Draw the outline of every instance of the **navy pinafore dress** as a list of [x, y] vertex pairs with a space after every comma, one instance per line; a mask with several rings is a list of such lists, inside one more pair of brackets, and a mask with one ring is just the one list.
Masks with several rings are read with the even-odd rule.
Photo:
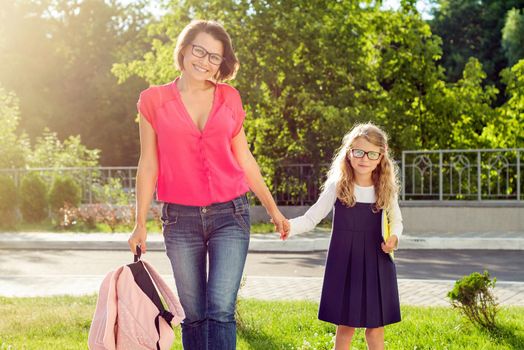
[[372, 210], [373, 203], [362, 203], [358, 202], [352, 207], [347, 207], [337, 198], [334, 206], [332, 235], [328, 252], [318, 318], [337, 325], [344, 325], [352, 327], [375, 328], [398, 322], [401, 320], [399, 299], [395, 264], [388, 255], [382, 251], [381, 246], [383, 239], [381, 231], [381, 210], [374, 214]]

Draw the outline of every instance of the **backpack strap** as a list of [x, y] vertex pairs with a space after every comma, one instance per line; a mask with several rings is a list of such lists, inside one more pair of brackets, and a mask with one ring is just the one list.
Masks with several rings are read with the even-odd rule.
[[175, 295], [171, 289], [161, 277], [159, 273], [148, 262], [141, 260], [147, 272], [148, 272], [167, 304], [170, 312], [172, 313], [173, 317], [171, 321], [175, 326], [181, 323], [185, 317], [185, 313], [179, 300]]
[[[140, 256], [135, 256], [135, 262], [126, 266], [131, 270], [134, 280], [139, 287], [154, 304], [157, 308], [159, 312], [155, 318], [155, 326], [158, 336], [158, 340], [156, 344], [156, 350], [161, 350], [159, 345], [160, 339], [160, 317], [164, 318], [167, 323], [171, 326], [174, 318], [177, 324], [185, 317], [181, 306], [177, 299], [155, 269], [144, 261], [140, 259]], [[166, 310], [158, 293], [157, 288], [163, 296], [168, 304], [168, 308], [177, 314], [177, 318], [168, 310]]]

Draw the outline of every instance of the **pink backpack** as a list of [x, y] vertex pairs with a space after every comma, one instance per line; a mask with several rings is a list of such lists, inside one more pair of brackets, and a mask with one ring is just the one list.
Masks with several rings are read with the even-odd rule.
[[[139, 250], [134, 263], [120, 267], [106, 275], [100, 288], [98, 299], [88, 338], [88, 346], [90, 350], [157, 350], [170, 349], [174, 339], [173, 325], [178, 325], [185, 317], [182, 307], [178, 299], [163, 280], [155, 269], [148, 263], [140, 259], [140, 252]], [[168, 306], [168, 311], [164, 306], [157, 291], [157, 287]]]

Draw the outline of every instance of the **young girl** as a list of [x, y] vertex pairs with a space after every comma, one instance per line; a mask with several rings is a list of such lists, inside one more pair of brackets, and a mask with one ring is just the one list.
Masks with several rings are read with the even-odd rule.
[[[318, 318], [337, 325], [335, 349], [349, 349], [355, 328], [366, 328], [366, 339], [370, 349], [384, 349], [384, 326], [401, 321], [395, 266], [392, 259], [392, 252], [396, 248], [403, 229], [401, 215], [398, 203], [398, 187], [393, 164], [388, 152], [386, 134], [375, 125], [368, 123], [355, 126], [343, 139], [343, 144], [333, 160], [324, 189], [318, 200], [303, 216], [290, 220], [291, 229], [290, 234], [297, 234], [311, 230], [333, 209], [333, 220], [332, 235], [328, 253]], [[391, 234], [386, 234], [389, 227]]]

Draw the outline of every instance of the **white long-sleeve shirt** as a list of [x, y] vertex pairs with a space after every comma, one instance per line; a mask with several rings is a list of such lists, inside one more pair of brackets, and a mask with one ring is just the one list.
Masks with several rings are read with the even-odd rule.
[[[316, 203], [310, 207], [304, 215], [290, 220], [291, 230], [290, 235], [298, 234], [310, 231], [316, 227], [321, 220], [327, 216], [332, 209], [337, 198], [336, 191], [336, 182], [329, 183], [319, 197]], [[391, 229], [391, 234], [395, 234], [399, 239], [402, 234], [403, 228], [401, 211], [398, 202], [398, 198], [396, 198], [390, 211], [388, 211], [388, 217]], [[355, 184], [355, 197], [357, 202], [366, 203], [375, 203], [376, 199], [374, 186], [365, 187], [359, 186]]]

